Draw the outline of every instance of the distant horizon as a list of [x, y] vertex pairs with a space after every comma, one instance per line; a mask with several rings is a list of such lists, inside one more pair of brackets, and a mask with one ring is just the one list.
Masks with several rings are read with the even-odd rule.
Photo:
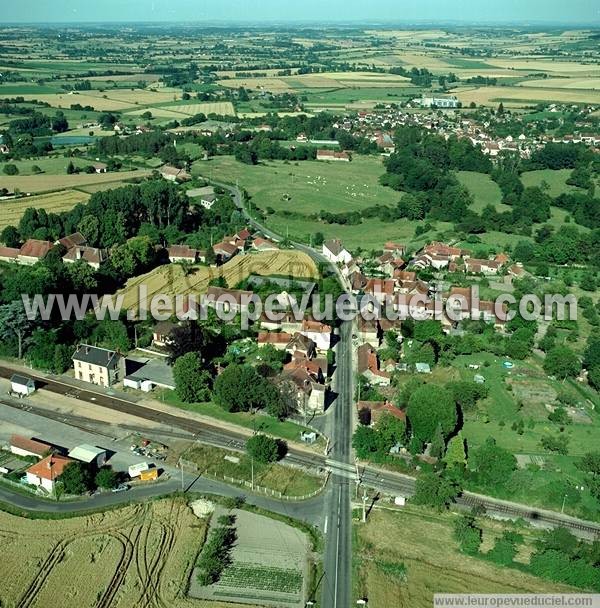
[[305, 0], [301, 5], [273, 0], [262, 0], [257, 4], [242, 0], [222, 0], [218, 3], [210, 3], [204, 0], [99, 0], [93, 4], [82, 3], [78, 0], [54, 0], [50, 3], [41, 3], [37, 0], [21, 0], [3, 7], [2, 25], [122, 24], [176, 24], [181, 23], [198, 24], [247, 25], [274, 24], [297, 25], [318, 23], [332, 25], [380, 24], [384, 26], [419, 24], [435, 24], [539, 26], [600, 27], [600, 9], [595, 0], [572, 0], [567, 4], [560, 0], [504, 0], [500, 3], [482, 5], [481, 0], [421, 0], [417, 3], [409, 0], [372, 0], [367, 4], [360, 0]]
[[463, 27], [484, 26], [489, 27], [498, 26], [527, 28], [532, 27], [550, 27], [557, 28], [566, 27], [587, 30], [600, 29], [600, 20], [593, 22], [523, 21], [494, 21], [428, 20], [395, 21], [365, 20], [357, 18], [343, 21], [310, 20], [306, 19], [291, 20], [265, 19], [258, 21], [245, 20], [213, 19], [193, 21], [189, 20], [138, 20], [78, 21], [72, 20], [58, 21], [0, 21], [0, 27], [9, 26], [28, 26], [41, 27], [66, 25], [70, 26], [119, 25], [147, 25], [158, 26], [162, 25], [215, 26], [279, 26], [283, 27], [296, 26], [315, 26], [328, 27], [335, 26], [339, 27], [348, 26], [356, 27], [365, 26], [379, 26], [385, 28], [403, 27], [403, 28], [432, 26], [439, 27], [451, 26], [456, 27]]

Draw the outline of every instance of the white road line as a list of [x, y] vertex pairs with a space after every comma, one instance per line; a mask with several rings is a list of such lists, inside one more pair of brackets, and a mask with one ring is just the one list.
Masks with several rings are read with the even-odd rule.
[[327, 533], [328, 523], [328, 516], [326, 516], [324, 526], [324, 535], [328, 534]]
[[339, 507], [341, 504], [341, 494], [342, 490], [340, 486], [339, 490], [338, 509], [338, 527], [336, 545], [336, 568], [335, 573], [334, 596], [334, 604], [333, 608], [337, 608], [337, 601], [338, 579], [339, 563], [340, 555], [339, 551], [340, 537], [339, 528], [340, 518], [340, 514]]

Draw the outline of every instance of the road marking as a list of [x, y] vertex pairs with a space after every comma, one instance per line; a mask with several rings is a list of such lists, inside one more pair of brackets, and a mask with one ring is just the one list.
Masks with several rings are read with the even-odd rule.
[[342, 487], [339, 488], [338, 509], [338, 527], [336, 543], [336, 566], [335, 573], [334, 596], [334, 607], [332, 608], [337, 608], [337, 601], [338, 581], [338, 577], [340, 554], [339, 550], [340, 538], [339, 527], [340, 515], [340, 511]]
[[327, 533], [328, 523], [328, 516], [326, 516], [324, 526], [324, 535], [328, 534]]

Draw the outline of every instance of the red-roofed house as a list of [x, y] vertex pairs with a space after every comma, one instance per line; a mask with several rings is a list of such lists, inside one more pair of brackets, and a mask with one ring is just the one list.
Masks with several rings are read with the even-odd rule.
[[285, 350], [293, 335], [283, 332], [259, 332], [257, 339], [258, 346], [261, 347], [271, 345], [278, 350]]
[[406, 421], [406, 413], [387, 401], [358, 401], [356, 405], [358, 411], [367, 410], [370, 412], [371, 420], [371, 425], [376, 424], [379, 419], [386, 413], [401, 421]]
[[0, 261], [5, 262], [16, 262], [21, 249], [16, 248], [4, 247], [0, 247]]
[[26, 472], [27, 483], [36, 486], [41, 487], [50, 493], [54, 492], [56, 480], [60, 477], [66, 466], [75, 460], [59, 455], [50, 455], [40, 461], [29, 468]]
[[278, 246], [273, 243], [272, 241], [265, 239], [259, 237], [254, 240], [252, 244], [253, 249], [260, 251], [271, 251], [278, 250]]
[[370, 344], [366, 343], [359, 347], [357, 351], [358, 359], [358, 374], [365, 376], [372, 384], [389, 386], [391, 379], [390, 374], [380, 370], [378, 357], [376, 351]]
[[18, 435], [12, 435], [10, 439], [10, 452], [20, 456], [34, 456], [38, 458], [41, 458], [53, 451], [53, 445], [37, 440], [28, 438]]

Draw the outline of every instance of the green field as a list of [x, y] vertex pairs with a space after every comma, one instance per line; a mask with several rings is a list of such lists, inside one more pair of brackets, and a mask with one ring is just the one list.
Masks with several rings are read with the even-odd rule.
[[[323, 211], [338, 213], [360, 210], [375, 205], [394, 205], [403, 195], [380, 185], [378, 180], [384, 169], [381, 158], [355, 156], [351, 163], [329, 163], [314, 161], [291, 163], [280, 161], [270, 161], [254, 166], [239, 163], [231, 157], [217, 157], [208, 162], [199, 162], [194, 165], [193, 174], [231, 183], [239, 182], [240, 187], [245, 188], [252, 197], [252, 203], [262, 210], [269, 208], [275, 212], [268, 215], [267, 224], [278, 233], [309, 242], [311, 235], [318, 231], [323, 233], [326, 238], [340, 237], [348, 247], [379, 248], [387, 240], [409, 241], [414, 237], [415, 223], [403, 220], [391, 224], [375, 219], [364, 220], [360, 225], [327, 224], [311, 217]], [[437, 230], [447, 229], [448, 225], [437, 223]]]
[[509, 206], [502, 204], [502, 194], [498, 185], [493, 181], [489, 175], [481, 173], [468, 171], [457, 172], [457, 177], [460, 183], [469, 190], [474, 199], [474, 203], [470, 208], [474, 211], [479, 213], [488, 205], [492, 205], [499, 212], [511, 210]]
[[536, 186], [541, 186], [545, 181], [549, 187], [548, 194], [554, 198], [566, 192], [570, 192], [579, 190], [577, 187], [566, 184], [566, 180], [568, 179], [572, 171], [570, 169], [556, 170], [547, 169], [522, 173], [521, 179], [525, 187]]

